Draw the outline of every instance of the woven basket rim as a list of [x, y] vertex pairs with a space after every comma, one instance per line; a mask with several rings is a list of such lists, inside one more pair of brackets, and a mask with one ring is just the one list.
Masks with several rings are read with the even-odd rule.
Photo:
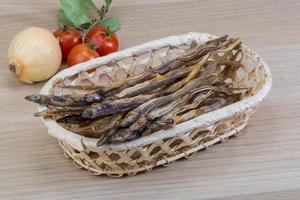
[[[257, 54], [247, 46], [243, 45], [243, 49], [247, 50], [249, 58], [259, 66], [264, 68], [265, 83], [256, 94], [253, 95], [235, 103], [208, 113], [204, 114], [185, 122], [178, 124], [171, 129], [158, 131], [150, 135], [139, 138], [133, 141], [121, 143], [122, 144], [108, 144], [97, 147], [97, 143], [98, 139], [85, 137], [65, 129], [54, 120], [50, 118], [41, 118], [48, 129], [48, 133], [58, 139], [69, 143], [70, 145], [79, 150], [89, 149], [94, 151], [108, 149], [122, 151], [153, 143], [153, 142], [188, 132], [198, 127], [209, 127], [218, 121], [245, 111], [246, 110], [256, 106], [264, 99], [270, 90], [272, 85], [272, 78], [268, 64]], [[163, 47], [167, 45], [173, 45], [173, 46], [182, 44], [192, 40], [197, 40], [203, 42], [216, 37], [216, 36], [206, 33], [197, 33], [193, 32], [187, 34], [167, 37], [162, 39], [156, 40], [132, 47], [120, 51], [101, 58], [94, 59], [67, 69], [60, 72], [50, 79], [43, 87], [40, 92], [40, 94], [49, 94], [55, 81], [87, 70], [94, 67], [96, 65], [100, 65], [131, 56], [139, 52], [144, 52], [148, 49], [154, 49]], [[38, 111], [46, 110], [46, 106], [38, 105]]]

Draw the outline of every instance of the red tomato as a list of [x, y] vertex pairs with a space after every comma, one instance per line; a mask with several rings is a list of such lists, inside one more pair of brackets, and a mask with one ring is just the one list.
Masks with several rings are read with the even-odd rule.
[[62, 57], [63, 61], [66, 61], [69, 53], [73, 47], [77, 45], [82, 43], [83, 41], [80, 33], [81, 32], [74, 28], [70, 28], [65, 31], [60, 30], [56, 30], [53, 34], [55, 37], [59, 39], [59, 41], [62, 53]]
[[110, 53], [114, 52], [118, 50], [119, 46], [118, 40], [115, 34], [105, 29], [105, 28], [101, 26], [97, 26], [93, 28], [86, 34], [86, 39], [90, 41], [96, 48], [96, 49], [100, 56], [104, 56]]
[[99, 55], [96, 50], [91, 49], [89, 45], [85, 43], [81, 44], [79, 44], [74, 47], [70, 52], [67, 59], [67, 63], [69, 66], [73, 66], [73, 65], [87, 61], [91, 59], [99, 57]]

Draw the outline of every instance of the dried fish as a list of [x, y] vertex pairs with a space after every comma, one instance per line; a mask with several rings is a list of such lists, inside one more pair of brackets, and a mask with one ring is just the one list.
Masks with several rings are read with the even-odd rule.
[[198, 109], [195, 109], [188, 112], [180, 116], [174, 116], [172, 119], [177, 123], [183, 122], [191, 119], [196, 117], [200, 115], [220, 108], [230, 104], [234, 102], [238, 99], [240, 95], [233, 95], [235, 96], [230, 96], [226, 98], [216, 98], [209, 100], [212, 101], [210, 105], [204, 106]]
[[224, 42], [225, 42], [228, 37], [228, 35], [227, 35], [214, 39], [210, 40], [206, 42], [202, 45], [199, 46], [195, 51], [188, 55], [177, 58], [177, 60], [187, 61], [194, 60], [203, 56], [210, 52], [218, 49], [222, 47], [223, 46], [218, 44]]
[[97, 142], [97, 146], [100, 146], [106, 143], [108, 143], [108, 141], [111, 136], [112, 135], [120, 128], [117, 126], [115, 126], [113, 127], [105, 132], [106, 133], [101, 134], [98, 141]]
[[[80, 117], [87, 123], [81, 123], [77, 125], [79, 126], [74, 126], [75, 129], [79, 131], [93, 131], [99, 135], [106, 131], [108, 129], [115, 125], [116, 121], [119, 119], [119, 115], [117, 114], [109, 116], [99, 118], [89, 119], [83, 118], [80, 114], [79, 118]], [[69, 124], [73, 124], [71, 120], [69, 123]]]
[[97, 145], [99, 146], [106, 143], [119, 143], [132, 140], [144, 135], [147, 135], [160, 130], [170, 128], [177, 124], [238, 101], [242, 97], [249, 95], [250, 88], [243, 88], [235, 82], [239, 70], [244, 67], [242, 63], [243, 53], [240, 39], [224, 36], [206, 42], [187, 54], [179, 57], [146, 71], [142, 74], [119, 81], [113, 83], [108, 86], [99, 86], [95, 85], [87, 86], [82, 85], [68, 86], [60, 86], [66, 88], [90, 91], [86, 94], [76, 95], [33, 95], [25, 97], [27, 100], [47, 106], [46, 110], [35, 114], [35, 116], [50, 116], [66, 129], [88, 137], [94, 137], [99, 138]]
[[[215, 93], [225, 93], [226, 95], [230, 95], [239, 94], [244, 91], [250, 89], [248, 88], [234, 88], [222, 87], [218, 86], [220, 87], [211, 87], [207, 93], [201, 93], [197, 96], [195, 98], [191, 104], [188, 104], [183, 107], [178, 112], [174, 113], [174, 116], [180, 115], [190, 110], [195, 109], [204, 101]], [[202, 92], [202, 90], [199, 91]], [[198, 90], [197, 92], [199, 92]]]
[[97, 93], [91, 93], [80, 97], [74, 97], [70, 95], [61, 95], [57, 96], [51, 95], [30, 95], [25, 97], [25, 99], [42, 105], [48, 105], [62, 107], [68, 106], [71, 107], [77, 107], [91, 105], [92, 103], [101, 101], [103, 98], [103, 96]]
[[[97, 88], [97, 92], [101, 94], [105, 94], [105, 93], [114, 91], [114, 94], [123, 90], [127, 88], [128, 87], [133, 86], [139, 83], [149, 80], [153, 78], [158, 74], [163, 74], [167, 72], [180, 67], [184, 65], [184, 64], [189, 65], [194, 65], [193, 61], [198, 60], [196, 59], [200, 58], [209, 52], [220, 48], [223, 46], [216, 46], [218, 43], [226, 41], [226, 39], [229, 37], [227, 35], [211, 40], [207, 41], [207, 42], [200, 46], [190, 54], [176, 58], [168, 62], [163, 64], [156, 68], [152, 70], [149, 70], [137, 76], [128, 78], [114, 83], [110, 86], [109, 87], [97, 86], [91, 85], [93, 86], [62, 86], [60, 87], [68, 88], [88, 90], [89, 89], [96, 90]], [[209, 46], [211, 48], [206, 48], [208, 47], [206, 46], [214, 44], [213, 48]], [[113, 93], [110, 93], [110, 95], [113, 95]]]
[[[240, 91], [244, 89], [242, 88], [236, 88], [238, 89], [232, 88], [225, 88], [210, 86], [203, 86], [194, 90], [189, 94], [179, 99], [174, 101], [167, 105], [154, 110], [147, 115], [145, 119], [145, 116], [144, 116], [140, 118], [132, 125], [130, 127], [134, 125], [134, 127], [138, 127], [134, 129], [137, 130], [141, 127], [137, 126], [141, 124], [140, 120], [142, 119], [142, 121], [146, 119], [146, 118], [149, 120], [153, 120], [162, 116], [168, 113], [174, 109], [177, 106], [183, 103], [185, 103], [190, 99], [194, 97], [198, 92], [201, 95], [196, 96], [192, 104], [189, 104], [185, 106], [180, 110], [179, 111], [174, 113], [174, 116], [180, 114], [189, 110], [194, 109], [198, 107], [200, 103], [213, 94], [213, 91], [224, 92], [224, 93], [232, 95], [234, 91]], [[207, 91], [207, 90], [209, 91], [205, 93], [201, 93], [202, 92]]]
[[207, 70], [204, 71], [200, 76], [195, 79], [194, 79], [181, 88], [175, 92], [165, 96], [154, 98], [146, 102], [128, 113], [125, 117], [121, 124], [124, 127], [130, 126], [132, 124], [137, 120], [140, 115], [145, 115], [149, 112], [154, 108], [175, 100], [175, 99], [180, 98], [185, 95], [187, 94], [193, 89], [197, 87], [201, 84], [205, 83], [204, 79], [207, 79], [208, 75], [214, 71], [217, 66], [218, 62], [213, 62], [215, 63], [211, 63]]
[[78, 114], [82, 113], [83, 110], [87, 108], [88, 107], [50, 107], [50, 106], [45, 110], [41, 111], [34, 114], [34, 116], [39, 117], [44, 117], [51, 116], [53, 117], [61, 115], [65, 115]]
[[[90, 105], [96, 102], [100, 101], [106, 96], [110, 96], [116, 94], [129, 87], [133, 86], [137, 84], [151, 79], [155, 77], [157, 73], [162, 74], [174, 69], [178, 68], [182, 66], [186, 63], [190, 62], [201, 57], [206, 54], [210, 51], [218, 49], [219, 47], [208, 48], [207, 46], [224, 41], [226, 40], [227, 36], [226, 36], [216, 39], [202, 45], [193, 52], [192, 54], [175, 59], [167, 63], [163, 64], [157, 68], [151, 71], [147, 71], [140, 75], [133, 77], [128, 78], [124, 80], [114, 83], [110, 87], [97, 86], [99, 87], [90, 86], [94, 89], [98, 89], [96, 91], [85, 95], [80, 97], [73, 98], [72, 96], [68, 95], [52, 96], [54, 95], [31, 95], [24, 98], [28, 100], [44, 105], [62, 106], [81, 106]], [[89, 86], [61, 86], [66, 87], [79, 89], [81, 88], [88, 89]]]
[[[153, 133], [154, 132], [158, 131], [162, 129], [167, 129], [172, 128], [175, 124], [174, 120], [170, 118], [167, 119], [162, 121], [147, 121], [147, 123], [142, 127], [136, 128], [138, 129], [134, 130], [140, 132], [142, 136], [145, 136]], [[128, 129], [123, 129], [126, 130], [129, 134], [130, 130], [132, 133], [132, 130]]]
[[243, 68], [243, 65], [240, 63], [236, 61], [228, 60], [222, 60], [224, 61], [220, 62], [220, 65], [224, 65], [225, 67], [222, 72], [219, 76], [221, 77], [222, 76], [224, 80], [228, 78], [232, 79], [233, 80], [235, 79], [237, 74], [237, 70], [240, 68]]
[[200, 71], [205, 63], [206, 59], [207, 60], [209, 56], [209, 54], [208, 54], [202, 58], [199, 63], [198, 63], [194, 66], [192, 70], [186, 78], [179, 82], [178, 82], [175, 84], [171, 86], [170, 90], [175, 91], [179, 89], [187, 83], [199, 75]]
[[225, 52], [228, 51], [229, 51], [240, 45], [241, 45], [242, 42], [241, 42], [240, 38], [237, 38], [233, 39], [232, 43], [226, 48], [224, 50], [220, 50]]
[[168, 129], [174, 126], [175, 124], [173, 120], [174, 119], [168, 119], [162, 122], [158, 122], [150, 121], [145, 118], [139, 118], [137, 121], [128, 128], [118, 129], [120, 130], [113, 134], [117, 134], [115, 135], [111, 135], [115, 138], [110, 142], [116, 142], [116, 138], [118, 135], [118, 141], [123, 142], [121, 141], [126, 141], [133, 140], [130, 138], [134, 138], [141, 135], [145, 136], [150, 134], [161, 129]]
[[158, 125], [160, 124], [155, 123], [150, 123], [147, 128], [148, 129], [146, 129], [142, 132], [142, 136], [146, 136], [152, 134], [152, 133], [160, 130], [161, 128], [162, 127]]
[[[154, 111], [148, 115], [147, 114], [147, 110], [144, 114], [143, 111], [138, 111], [135, 113], [129, 113], [129, 116], [127, 116], [127, 121], [123, 121], [122, 124], [123, 126], [127, 126], [131, 123], [134, 123], [130, 126], [130, 130], [134, 130], [136, 131], [142, 129], [147, 123], [147, 119], [151, 119], [152, 120], [159, 117], [164, 114], [167, 113], [177, 105], [175, 104], [179, 104], [182, 102], [187, 101], [188, 98], [193, 96], [194, 94], [207, 90], [209, 90], [208, 94], [205, 95], [201, 98], [199, 100], [196, 104], [193, 104], [188, 107], [184, 108], [187, 109], [192, 109], [193, 107], [197, 107], [201, 102], [203, 100], [212, 94], [211, 91], [216, 90], [216, 91], [228, 93], [232, 91], [234, 88], [229, 89], [227, 88], [221, 87], [207, 86], [203, 86], [192, 91], [190, 95], [187, 95], [184, 97], [174, 101], [170, 104], [165, 106], [163, 106], [159, 109]], [[139, 107], [142, 109], [140, 110], [147, 109], [148, 104], [154, 103], [150, 101], [146, 103], [145, 102], [146, 105]], [[137, 120], [140, 112], [143, 116]], [[136, 120], [135, 122], [133, 121]]]
[[71, 124], [81, 124], [89, 122], [79, 114], [80, 115], [69, 115], [58, 119], [57, 121], [58, 123]]
[[121, 92], [115, 95], [118, 98], [130, 97], [135, 96], [142, 93], [167, 85], [174, 83], [176, 81], [181, 78], [185, 76], [189, 73], [192, 68], [190, 67], [186, 68], [182, 68], [171, 71], [164, 75], [157, 74], [156, 77], [148, 81], [141, 83], [129, 88], [125, 89]]
[[[215, 89], [219, 89], [218, 88], [211, 86], [202, 86], [202, 87], [194, 89], [192, 92], [172, 102], [171, 103], [153, 110], [147, 115], [147, 119], [153, 120], [162, 116], [168, 113], [169, 113], [177, 107], [183, 107], [182, 109], [186, 108], [183, 105], [185, 104], [190, 100], [194, 98], [194, 102], [200, 103], [200, 102], [214, 93], [211, 91]], [[202, 93], [202, 92], [206, 92], [207, 93]], [[208, 91], [208, 92], [205, 91], [209, 90]], [[197, 94], [200, 93], [199, 95]]]
[[[195, 66], [191, 72], [185, 79], [181, 81], [176, 83], [177, 84], [172, 85], [171, 89], [175, 90], [173, 91], [177, 90], [187, 83], [191, 80], [195, 78], [199, 73], [203, 65], [206, 64], [208, 65], [212, 63], [211, 62], [207, 62], [207, 60], [209, 56], [209, 54], [207, 54], [207, 55], [203, 57], [197, 65], [195, 65]], [[231, 63], [231, 65], [240, 66], [240, 63], [239, 63], [232, 61], [224, 60], [227, 59], [228, 59], [228, 54], [230, 53], [229, 51], [235, 48], [237, 48], [235, 47], [241, 43], [239, 43], [236, 41], [240, 41], [239, 39], [231, 41], [234, 43], [229, 42], [228, 45], [231, 45], [225, 49], [228, 49], [226, 50], [222, 50], [226, 53], [220, 57], [216, 56], [218, 55], [213, 55], [218, 57], [215, 58], [218, 59], [218, 65], [224, 65], [229, 66]], [[220, 38], [219, 38], [215, 40], [218, 41], [219, 41]], [[225, 35], [223, 38], [227, 38]], [[233, 57], [232, 55], [231, 57]]]
[[145, 118], [143, 117], [140, 118], [132, 124], [129, 128], [130, 131], [140, 131], [146, 127], [149, 121]]
[[160, 107], [150, 112], [147, 116], [148, 119], [153, 120], [168, 113], [174, 109], [176, 107], [180, 107], [180, 105], [184, 104], [190, 97], [190, 95], [187, 95], [182, 98], [180, 98], [166, 105]]
[[211, 90], [209, 90], [205, 93], [199, 93], [195, 98], [192, 104], [188, 104], [182, 107], [179, 111], [174, 113], [174, 116], [180, 115], [180, 114], [192, 109], [194, 109], [198, 107], [201, 102], [213, 94], [213, 91]]
[[111, 134], [113, 134], [120, 126], [121, 119], [123, 115], [124, 114], [115, 114], [109, 122], [109, 123], [104, 126], [104, 127], [100, 129], [98, 129], [94, 130], [98, 133], [99, 133], [100, 137], [97, 143], [98, 147], [99, 146], [105, 143], [106, 143]]
[[101, 116], [105, 116], [118, 112], [124, 112], [135, 108], [151, 99], [156, 98], [160, 96], [163, 96], [170, 93], [171, 92], [166, 91], [165, 92], [161, 92], [147, 95], [141, 95], [130, 98], [126, 98], [120, 99], [114, 101], [110, 101], [92, 105], [90, 108], [85, 109], [82, 115], [85, 118], [95, 118]]
[[128, 129], [119, 129], [119, 130], [115, 132], [108, 137], [108, 143], [120, 143], [136, 139], [137, 138], [142, 134], [138, 132], [133, 132]]

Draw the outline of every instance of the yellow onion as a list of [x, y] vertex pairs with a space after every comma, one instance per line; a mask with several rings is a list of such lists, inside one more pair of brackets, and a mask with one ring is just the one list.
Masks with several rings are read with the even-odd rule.
[[24, 30], [18, 33], [13, 39], [10, 45], [8, 52], [8, 61], [10, 70], [21, 80], [27, 83], [32, 83], [45, 80], [54, 75], [57, 71], [61, 63], [62, 58], [61, 51], [58, 40], [47, 30], [42, 28], [33, 27]]

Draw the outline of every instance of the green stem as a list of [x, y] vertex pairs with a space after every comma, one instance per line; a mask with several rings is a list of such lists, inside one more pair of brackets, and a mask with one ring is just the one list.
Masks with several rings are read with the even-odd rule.
[[82, 35], [85, 39], [86, 34], [93, 28], [97, 25], [98, 21], [97, 19], [96, 21], [91, 24], [89, 28], [82, 31]]

